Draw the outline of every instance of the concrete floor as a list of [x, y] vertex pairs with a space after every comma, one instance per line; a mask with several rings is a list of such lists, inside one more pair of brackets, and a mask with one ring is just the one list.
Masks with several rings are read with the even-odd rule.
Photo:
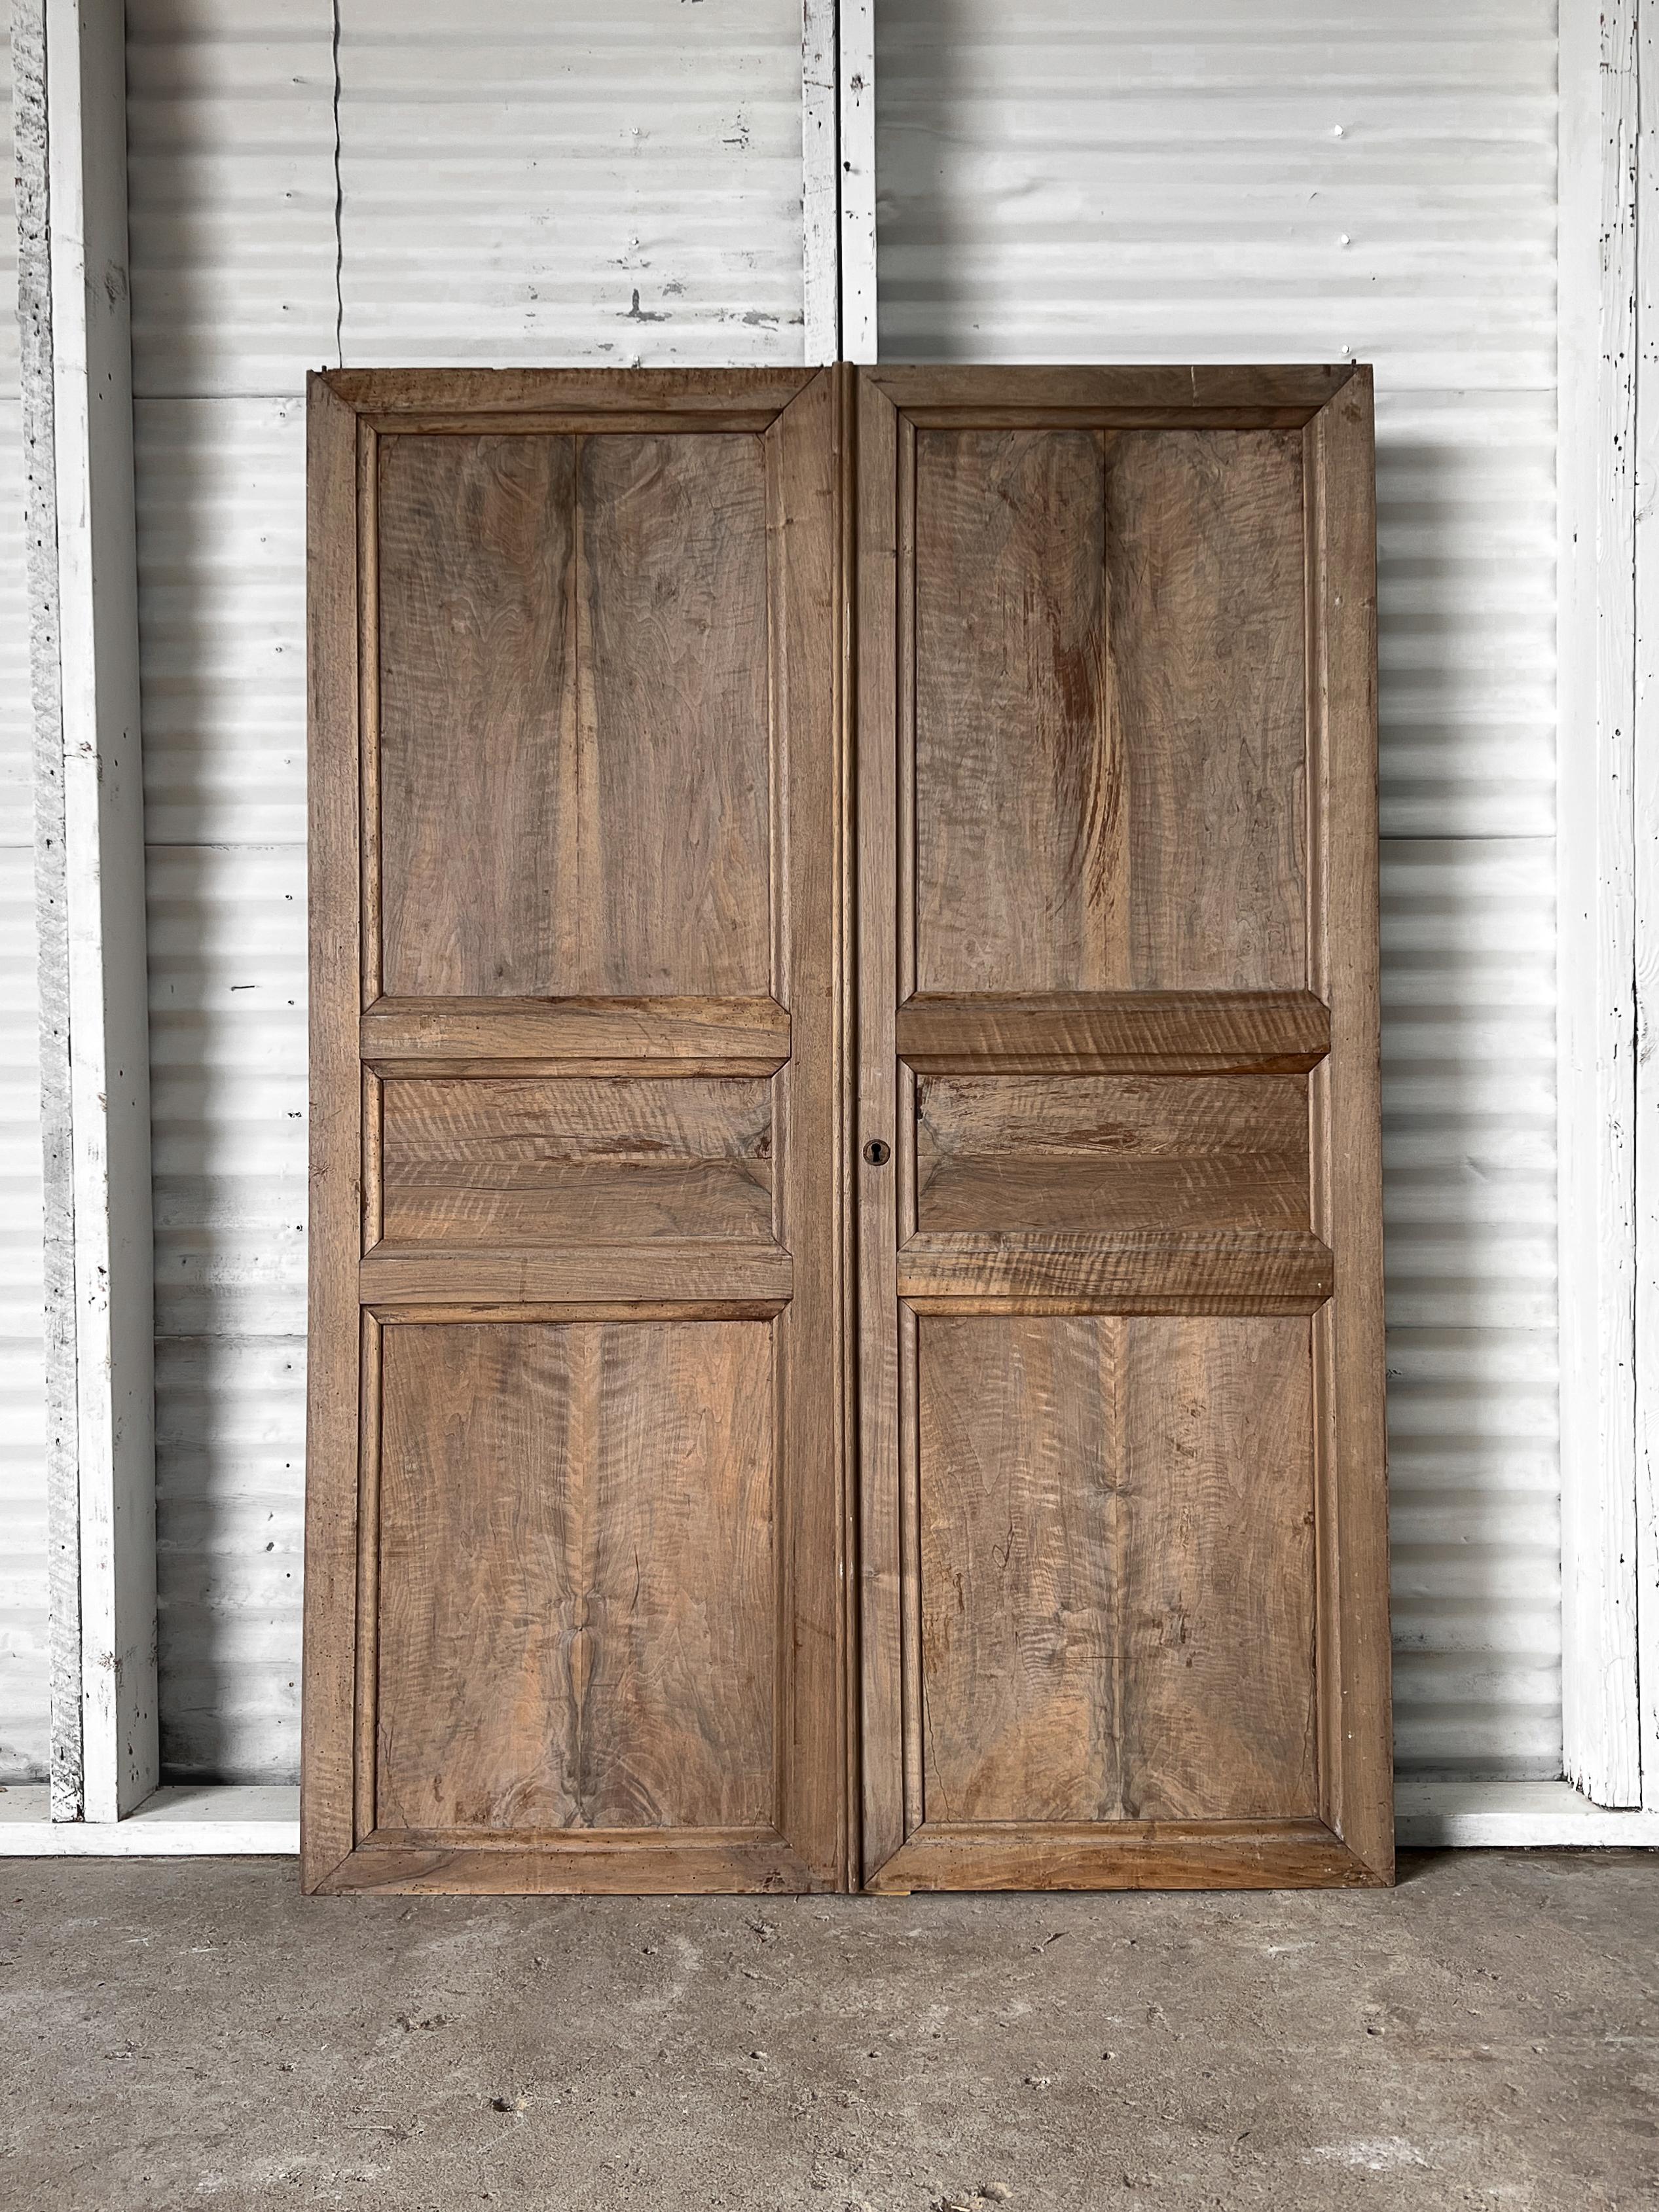
[[1659, 1860], [1638, 1854], [1459, 1854], [1408, 1858], [1392, 1894], [940, 1898], [903, 1900], [302, 1900], [291, 1863], [16, 1861], [0, 1865], [0, 2204], [9, 2212], [332, 2205], [435, 2212], [481, 2204], [576, 2212], [1010, 2207], [1015, 2212], [1502, 2206], [1510, 2212], [1659, 2206]]

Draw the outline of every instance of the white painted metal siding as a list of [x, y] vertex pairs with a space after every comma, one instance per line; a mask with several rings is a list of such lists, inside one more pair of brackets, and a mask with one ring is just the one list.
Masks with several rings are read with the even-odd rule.
[[1372, 362], [1376, 371], [1380, 562], [1385, 1115], [1397, 1748], [1406, 1771], [1536, 1777], [1560, 1771], [1560, 1658], [1554, 1283], [1553, 1031], [1555, 10], [1543, 0], [1480, 0], [1452, 11], [1431, 0], [1279, 0], [1261, 9], [1211, 0], [881, 0], [877, 71], [881, 345], [885, 359]]
[[0, 22], [0, 1784], [36, 1779], [46, 1772], [48, 1724], [44, 1382], [41, 1316], [41, 1218], [37, 1025], [27, 614], [24, 585], [21, 404], [15, 305], [15, 248], [9, 33]]
[[431, 0], [343, 0], [340, 49], [340, 264], [337, 299], [331, 10], [325, 0], [128, 0], [129, 119], [157, 1243], [158, 1532], [163, 1759], [169, 1777], [276, 1783], [296, 1775], [304, 1388], [305, 1121], [303, 371], [341, 358], [350, 363], [765, 362], [801, 356], [800, 17], [795, 0], [631, 0], [550, 9], [488, 0], [459, 12]]

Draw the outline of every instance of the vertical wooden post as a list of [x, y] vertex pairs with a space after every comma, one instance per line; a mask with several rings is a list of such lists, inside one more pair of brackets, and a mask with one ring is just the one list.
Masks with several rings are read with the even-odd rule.
[[802, 0], [803, 260], [805, 362], [809, 367], [832, 364], [840, 358], [840, 295], [836, 30], [837, 0]]
[[1636, 57], [1636, 386], [1633, 515], [1634, 553], [1633, 891], [1635, 1236], [1636, 1553], [1639, 1754], [1643, 1805], [1659, 1811], [1659, 1060], [1655, 1053], [1656, 1022], [1659, 1022], [1659, 0], [1639, 0]]
[[1564, 1755], [1566, 1776], [1598, 1803], [1621, 1808], [1642, 1802], [1638, 1687], [1637, 1333], [1637, 1024], [1635, 923], [1638, 350], [1637, 239], [1638, 0], [1573, 1], [1560, 14], [1560, 67], [1558, 922]]
[[152, 1250], [143, 860], [126, 217], [125, 25], [121, 0], [15, 0], [14, 37], [18, 144], [24, 420], [37, 805], [53, 1662], [53, 1818], [116, 1821], [154, 1791], [159, 1778], [156, 1717]]
[[872, 365], [878, 359], [875, 185], [875, 80], [874, 0], [841, 0], [838, 13], [841, 355], [850, 362]]

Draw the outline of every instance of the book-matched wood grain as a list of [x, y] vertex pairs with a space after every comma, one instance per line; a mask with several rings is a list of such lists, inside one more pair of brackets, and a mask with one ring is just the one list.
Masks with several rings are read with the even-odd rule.
[[1314, 1817], [1313, 1559], [1310, 1344], [1305, 1320], [928, 1319], [920, 1325], [921, 1571], [926, 1819], [954, 1823]]
[[915, 805], [917, 991], [924, 994], [1169, 989], [1294, 989], [1306, 983], [1302, 789], [1305, 763], [1301, 451], [1299, 433], [963, 430], [920, 432], [915, 446]]
[[732, 995], [764, 991], [769, 973], [768, 666], [764, 453], [755, 436], [384, 437], [380, 483], [381, 677], [380, 764], [384, 988], [391, 996]]
[[320, 378], [313, 386], [314, 1243], [306, 1882], [314, 1889], [807, 1889], [845, 1882], [848, 1832], [842, 1220], [842, 761], [837, 686], [839, 383], [836, 376], [386, 374]]
[[1387, 1728], [1370, 1658], [1387, 1618], [1375, 1158], [1375, 801], [1354, 793], [1375, 772], [1367, 420], [1353, 371], [874, 370], [860, 374], [869, 453], [893, 486], [861, 483], [861, 649], [874, 657], [860, 696], [860, 890], [884, 921], [864, 923], [860, 1081], [897, 1107], [889, 1194], [866, 1206], [862, 1272], [865, 1483], [866, 1883], [876, 1889], [1386, 1881]]
[[376, 1820], [381, 1826], [481, 1830], [752, 1827], [771, 1820], [775, 1648], [771, 1358], [767, 1322], [392, 1327], [384, 1332]]

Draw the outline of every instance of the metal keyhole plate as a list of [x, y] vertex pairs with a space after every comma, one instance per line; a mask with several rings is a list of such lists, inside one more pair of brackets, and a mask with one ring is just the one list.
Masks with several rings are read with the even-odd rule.
[[878, 1139], [872, 1139], [866, 1143], [864, 1148], [864, 1158], [869, 1164], [878, 1167], [886, 1164], [890, 1158], [890, 1148], [885, 1141]]

